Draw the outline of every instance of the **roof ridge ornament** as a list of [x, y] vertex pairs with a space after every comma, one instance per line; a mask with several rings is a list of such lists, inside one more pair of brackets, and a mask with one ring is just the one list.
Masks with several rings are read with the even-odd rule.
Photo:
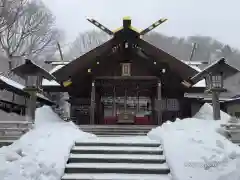
[[115, 34], [116, 33], [122, 30], [123, 29], [128, 28], [134, 31], [140, 35], [144, 35], [151, 31], [160, 25], [167, 21], [167, 19], [166, 18], [162, 18], [152, 24], [148, 27], [141, 31], [139, 31], [134, 27], [131, 25], [131, 22], [132, 20], [130, 16], [125, 16], [127, 17], [123, 17], [123, 26], [122, 26], [119, 28], [113, 31], [112, 31], [108, 28], [103, 25], [96, 20], [92, 19], [87, 19], [87, 20], [100, 29], [109, 35], [114, 36]]

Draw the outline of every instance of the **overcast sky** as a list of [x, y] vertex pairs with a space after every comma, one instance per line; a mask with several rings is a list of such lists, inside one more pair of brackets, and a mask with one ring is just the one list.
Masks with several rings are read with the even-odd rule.
[[143, 29], [149, 26], [153, 22], [163, 17], [169, 20], [154, 30], [164, 34], [172, 36], [206, 35], [211, 36], [223, 42], [240, 49], [240, 0], [167, 0], [43, 0], [46, 4], [53, 12], [56, 17], [57, 25], [64, 30], [68, 41], [73, 41], [79, 32], [83, 32], [88, 30], [97, 29], [85, 19], [87, 18], [94, 18], [112, 30], [116, 29], [122, 25], [122, 17], [127, 16], [131, 16], [133, 26], [139, 29]]

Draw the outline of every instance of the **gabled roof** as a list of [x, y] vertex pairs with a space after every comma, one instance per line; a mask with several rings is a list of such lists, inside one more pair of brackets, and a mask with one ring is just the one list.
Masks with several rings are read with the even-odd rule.
[[209, 73], [215, 73], [216, 71], [224, 73], [223, 74], [223, 79], [225, 79], [230, 76], [234, 75], [236, 73], [240, 71], [236, 68], [230, 65], [226, 62], [225, 58], [221, 58], [221, 59], [208, 66], [200, 72], [191, 78], [191, 80], [193, 83], [194, 84], [205, 78]]
[[53, 76], [55, 76], [58, 81], [64, 81], [69, 79], [73, 75], [85, 68], [89, 67], [89, 66], [91, 63], [96, 61], [96, 59], [106, 52], [111, 50], [115, 43], [115, 41], [116, 40], [112, 39], [108, 41], [92, 50], [84, 54], [78, 58], [72, 61], [58, 70], [54, 72], [53, 71]]
[[56, 78], [47, 72], [49, 71], [47, 71], [36, 64], [32, 61], [28, 59], [26, 59], [24, 64], [22, 64], [11, 70], [14, 72], [14, 73], [23, 78], [25, 78], [26, 75], [30, 75], [35, 74], [43, 77], [49, 80], [52, 80]]
[[[96, 63], [97, 59], [105, 53], [109, 53], [112, 52], [112, 48], [116, 45], [120, 44], [121, 43], [121, 39], [117, 38], [113, 38], [108, 41], [74, 60], [53, 73], [53, 74], [59, 82], [68, 80], [78, 72], [84, 69], [89, 68], [94, 64]], [[156, 62], [163, 62], [169, 65], [170, 69], [177, 73], [183, 80], [187, 80], [191, 78], [193, 76], [199, 72], [180, 60], [162, 50], [157, 48], [144, 40], [139, 38], [135, 41], [134, 42], [140, 47], [138, 47], [141, 51], [146, 57], [153, 57]]]
[[[121, 28], [114, 32], [109, 29], [97, 21], [93, 19], [88, 19], [88, 21], [95, 25], [103, 31], [114, 37], [103, 44], [88, 52], [79, 57], [60, 69], [54, 72], [53, 74], [59, 82], [63, 82], [69, 80], [79, 72], [86, 71], [87, 68], [91, 68], [96, 63], [97, 59], [105, 55], [106, 57], [109, 53], [113, 53], [113, 48], [122, 50], [124, 48], [126, 42], [131, 45], [134, 45], [131, 48], [140, 50], [142, 52], [137, 56], [145, 56], [147, 57], [146, 61], [150, 59], [163, 64], [167, 64], [170, 69], [179, 76], [182, 81], [184, 80], [187, 81], [193, 76], [199, 72], [180, 60], [160, 49], [145, 41], [141, 39], [141, 35], [143, 35], [149, 32], [163, 23], [168, 19], [162, 18], [155, 22], [151, 25], [142, 31], [138, 31], [132, 27], [131, 22], [131, 17], [127, 17], [123, 19], [123, 24]], [[107, 66], [107, 62], [105, 61], [106, 64]]]
[[178, 74], [180, 75], [183, 80], [187, 80], [191, 78], [193, 76], [199, 72], [196, 70], [180, 60], [164, 51], [145, 41], [141, 39], [139, 39], [138, 42], [139, 47], [148, 55], [150, 55], [156, 58], [156, 61], [160, 61], [168, 64], [171, 69]]

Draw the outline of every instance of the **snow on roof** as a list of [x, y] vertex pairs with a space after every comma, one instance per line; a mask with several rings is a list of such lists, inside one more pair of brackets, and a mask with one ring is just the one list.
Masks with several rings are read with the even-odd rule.
[[192, 86], [194, 87], [206, 87], [206, 82], [204, 78], [203, 80], [202, 80], [197, 83]]
[[[42, 85], [45, 86], [60, 86], [60, 85], [57, 81], [53, 80], [50, 81], [46, 79], [43, 79], [42, 81]], [[55, 66], [51, 71], [48, 72], [51, 74], [55, 72], [63, 67], [70, 62], [67, 63], [66, 61], [66, 64], [63, 65], [63, 64]]]
[[58, 65], [55, 67], [50, 71], [48, 72], [51, 74], [55, 72], [65, 66], [66, 65]]
[[60, 84], [54, 80], [48, 81], [50, 80], [44, 79], [43, 78], [42, 85], [45, 86], [60, 86]]
[[199, 65], [208, 64], [208, 62], [204, 61], [192, 61], [180, 60], [186, 64], [191, 65]]
[[54, 61], [56, 62], [52, 62], [49, 64], [56, 65], [65, 65], [69, 63], [71, 61]]
[[[6, 77], [2, 75], [0, 75], [0, 80], [4, 82], [10, 86], [14, 87], [22, 91], [24, 91], [25, 86], [21, 84]], [[50, 101], [52, 100], [50, 100], [42, 94], [38, 93], [37, 94], [38, 97], [46, 100]]]
[[201, 72], [201, 69], [197, 66], [200, 65], [203, 63], [200, 64], [199, 62], [194, 62], [196, 63], [190, 62], [190, 63], [187, 61], [185, 61], [181, 60], [181, 61], [189, 66], [199, 72]]
[[8, 78], [4, 76], [0, 75], [0, 80], [1, 80], [7, 84], [16, 88], [22, 90], [26, 87], [25, 86]]

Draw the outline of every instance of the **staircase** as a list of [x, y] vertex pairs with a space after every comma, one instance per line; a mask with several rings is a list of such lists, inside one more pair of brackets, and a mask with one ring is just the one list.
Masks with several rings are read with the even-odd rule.
[[228, 122], [227, 124], [223, 124], [221, 125], [225, 130], [228, 134], [230, 142], [231, 141], [235, 144], [239, 145], [240, 147], [240, 123], [239, 119], [238, 119], [234, 117], [232, 117]]
[[132, 137], [101, 137], [95, 140], [91, 140], [87, 142], [76, 142], [72, 149], [71, 148], [70, 156], [65, 169], [65, 173], [61, 180], [88, 180], [92, 179], [101, 180], [166, 180], [171, 180], [169, 173], [170, 171], [166, 163], [162, 148], [158, 142], [149, 140], [146, 136]]
[[147, 134], [152, 128], [157, 127], [153, 125], [79, 125], [80, 129], [86, 132], [88, 132], [97, 135], [97, 136], [108, 137], [128, 136], [142, 136]]
[[0, 121], [0, 149], [3, 146], [7, 146], [11, 144], [15, 141], [17, 140], [25, 133], [30, 129], [31, 125], [31, 123], [24, 121]]

